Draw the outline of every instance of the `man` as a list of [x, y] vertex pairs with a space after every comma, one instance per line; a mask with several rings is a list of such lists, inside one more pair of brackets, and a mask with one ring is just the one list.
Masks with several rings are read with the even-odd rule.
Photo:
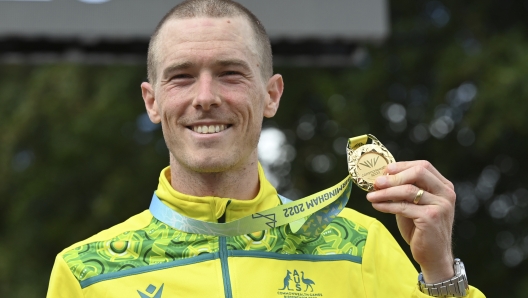
[[[453, 287], [453, 282], [463, 281], [463, 275], [455, 273], [451, 245], [451, 233], [454, 214], [455, 195], [452, 184], [426, 161], [391, 163], [387, 168], [388, 175], [378, 178], [375, 183], [377, 191], [368, 193], [367, 198], [377, 210], [396, 214], [399, 228], [423, 274], [421, 287], [416, 270], [389, 233], [378, 221], [348, 209], [343, 210], [322, 232], [309, 236], [295, 233], [289, 224], [223, 237], [221, 223], [238, 223], [246, 217], [262, 217], [266, 210], [286, 203], [266, 179], [257, 159], [257, 146], [263, 117], [273, 117], [277, 111], [283, 89], [282, 76], [273, 74], [270, 43], [263, 27], [251, 13], [237, 3], [225, 0], [189, 0], [175, 7], [161, 21], [150, 42], [148, 61], [149, 82], [141, 85], [145, 105], [151, 121], [162, 124], [164, 137], [170, 152], [170, 166], [161, 172], [159, 184], [150, 209], [120, 224], [67, 248], [57, 256], [47, 297], [376, 297], [430, 297], [425, 288], [441, 288], [431, 284], [445, 282]], [[479, 291], [469, 287], [467, 297], [484, 297]]]

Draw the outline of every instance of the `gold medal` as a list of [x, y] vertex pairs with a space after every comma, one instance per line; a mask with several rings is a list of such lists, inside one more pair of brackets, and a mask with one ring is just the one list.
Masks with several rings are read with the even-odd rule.
[[[374, 183], [376, 178], [384, 174], [384, 172], [388, 164], [395, 162], [394, 158], [384, 145], [375, 137], [372, 135], [368, 134], [349, 139], [347, 146], [347, 153], [348, 169], [355, 184], [362, 189], [366, 191], [370, 191], [374, 190]], [[367, 144], [369, 138], [373, 143]]]

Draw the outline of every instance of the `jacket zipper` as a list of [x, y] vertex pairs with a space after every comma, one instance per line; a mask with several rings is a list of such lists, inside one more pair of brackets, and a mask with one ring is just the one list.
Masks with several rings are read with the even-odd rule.
[[231, 287], [229, 271], [228, 262], [228, 258], [227, 241], [225, 236], [220, 236], [219, 239], [219, 252], [221, 264], [222, 272], [224, 287], [224, 294], [226, 298], [232, 298], [232, 291]]

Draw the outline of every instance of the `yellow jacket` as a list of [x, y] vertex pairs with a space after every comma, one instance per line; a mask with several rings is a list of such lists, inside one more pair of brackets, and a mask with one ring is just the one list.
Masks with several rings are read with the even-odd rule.
[[[47, 298], [106, 297], [136, 297], [143, 298], [198, 297], [268, 298], [273, 297], [287, 298], [318, 297], [410, 297], [423, 298], [430, 297], [420, 292], [417, 283], [418, 272], [392, 236], [380, 222], [350, 209], [344, 209], [319, 236], [312, 238], [293, 234], [287, 225], [246, 235], [231, 237], [190, 234], [176, 230], [159, 221], [147, 210], [111, 228], [73, 245], [58, 254], [53, 268]], [[207, 221], [215, 222], [223, 215], [228, 222], [281, 204], [275, 189], [267, 180], [259, 165], [260, 191], [256, 198], [246, 201], [212, 197], [195, 197], [179, 193], [170, 186], [170, 168], [164, 169], [160, 176], [160, 181], [156, 194], [164, 203], [185, 216]], [[468, 297], [485, 297], [478, 289], [471, 287]]]

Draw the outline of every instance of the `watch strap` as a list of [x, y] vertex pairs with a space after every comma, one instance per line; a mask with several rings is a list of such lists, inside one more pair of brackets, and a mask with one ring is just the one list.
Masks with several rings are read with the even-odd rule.
[[419, 275], [419, 285], [421, 292], [430, 296], [437, 297], [463, 297], [467, 295], [469, 288], [467, 277], [465, 271], [464, 265], [459, 259], [455, 259], [454, 269], [455, 271], [455, 276], [448, 280], [438, 283], [425, 283], [422, 272]]

